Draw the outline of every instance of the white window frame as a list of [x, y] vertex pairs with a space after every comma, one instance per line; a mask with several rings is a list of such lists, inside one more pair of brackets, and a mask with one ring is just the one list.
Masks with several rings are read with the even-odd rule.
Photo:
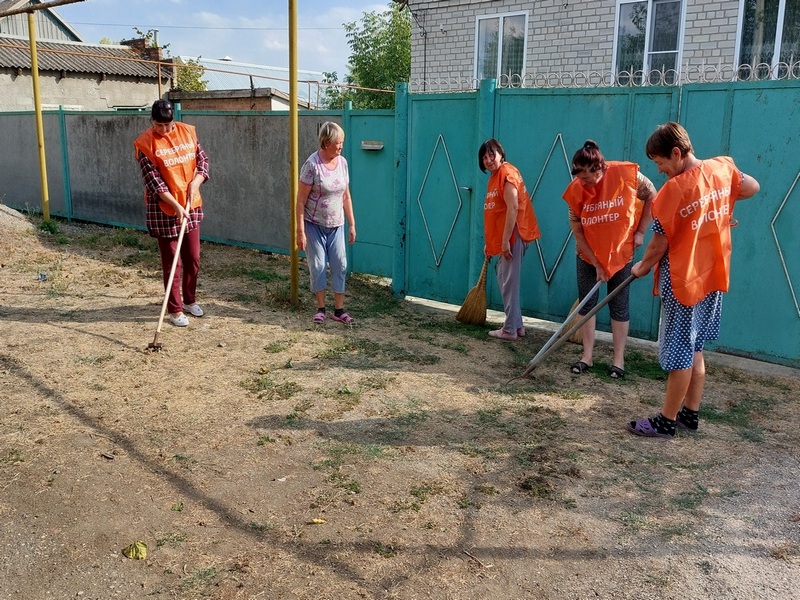
[[[781, 51], [783, 28], [785, 17], [786, 0], [778, 0], [779, 4], [777, 16], [776, 32], [775, 37], [775, 50], [771, 65], [771, 78], [777, 78], [778, 74], [778, 68]], [[745, 17], [745, 0], [739, 0], [739, 8], [736, 39], [733, 61], [733, 67], [734, 73], [738, 73], [741, 66], [739, 57], [740, 57], [743, 30]]]
[[[618, 0], [615, 13], [612, 54], [611, 59], [611, 69], [615, 82], [618, 75], [617, 60], [619, 22], [622, 5], [647, 2], [647, 20], [645, 32], [643, 63], [640, 67], [645, 76], [640, 85], [648, 85], [647, 70], [651, 55], [658, 54], [650, 51], [651, 43], [652, 20], [655, 13], [654, 6], [659, 0]], [[678, 36], [677, 42], [676, 75], [677, 80], [680, 81], [682, 67], [684, 38], [686, 22], [686, 10], [687, 0], [678, 0], [680, 5]]]
[[487, 14], [476, 16], [474, 40], [473, 79], [478, 80], [479, 76], [478, 72], [479, 36], [480, 22], [485, 20], [494, 19], [499, 19], [499, 31], [498, 54], [495, 72], [497, 80], [503, 75], [500, 71], [502, 62], [503, 24], [504, 18], [524, 16], [524, 38], [522, 62], [521, 79], [524, 79], [526, 70], [529, 39], [529, 11], [518, 11], [514, 12]]

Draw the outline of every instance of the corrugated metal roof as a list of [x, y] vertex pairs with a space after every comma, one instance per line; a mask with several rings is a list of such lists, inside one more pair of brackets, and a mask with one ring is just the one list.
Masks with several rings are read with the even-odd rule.
[[[244, 89], [251, 89], [251, 75], [253, 88], [271, 88], [289, 94], [289, 72], [287, 68], [258, 65], [238, 62], [226, 59], [213, 59], [198, 57], [179, 56], [178, 60], [184, 64], [191, 60], [200, 64], [205, 70], [201, 79], [206, 82], [208, 91]], [[317, 86], [302, 83], [303, 81], [322, 82], [324, 73], [314, 71], [298, 70], [298, 98], [307, 101], [317, 96]]]
[[[43, 40], [60, 41], [64, 40], [80, 42], [84, 42], [80, 35], [52, 8], [35, 10], [34, 16], [37, 38]], [[17, 14], [9, 17], [0, 17], [0, 34], [28, 37], [28, 22], [26, 14]], [[0, 0], [0, 13], [29, 6], [42, 5], [40, 0]]]
[[[95, 45], [70, 42], [57, 42], [37, 41], [36, 45], [39, 71], [58, 71], [140, 77], [157, 78], [157, 68], [154, 63], [140, 62], [136, 54], [129, 48], [125, 46], [99, 44]], [[0, 67], [30, 69], [31, 63], [29, 41], [24, 38], [0, 35]]]

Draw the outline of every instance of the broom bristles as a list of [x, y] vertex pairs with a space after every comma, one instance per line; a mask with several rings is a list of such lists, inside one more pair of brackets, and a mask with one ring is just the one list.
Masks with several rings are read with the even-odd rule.
[[455, 317], [457, 321], [467, 324], [478, 325], [484, 325], [486, 321], [487, 304], [485, 288], [486, 278], [486, 272], [490, 257], [486, 257], [482, 269], [478, 282], [468, 293], [465, 299]]
[[[572, 343], [578, 344], [582, 344], [582, 329], [583, 328], [579, 329], [571, 335], [568, 341]], [[569, 331], [577, 322], [581, 318], [581, 314], [576, 314], [564, 327], [564, 331]], [[580, 301], [580, 298], [574, 302], [569, 312], [570, 314], [576, 308]]]

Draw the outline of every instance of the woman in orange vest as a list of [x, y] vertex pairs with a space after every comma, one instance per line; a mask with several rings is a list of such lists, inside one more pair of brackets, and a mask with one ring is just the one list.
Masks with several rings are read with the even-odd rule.
[[[151, 127], [135, 139], [136, 158], [142, 173], [145, 188], [146, 222], [148, 231], [158, 242], [165, 288], [170, 290], [167, 306], [170, 322], [179, 328], [190, 324], [184, 310], [195, 317], [203, 317], [204, 311], [195, 299], [200, 257], [200, 223], [203, 219], [202, 200], [199, 191], [200, 186], [209, 176], [209, 160], [198, 142], [194, 127], [173, 120], [173, 106], [166, 100], [156, 100], [151, 108]], [[169, 277], [183, 218], [187, 220], [186, 229], [180, 250], [179, 266], [170, 287]]]
[[[634, 249], [642, 245], [644, 232], [650, 221], [651, 201], [656, 191], [651, 181], [639, 172], [637, 163], [606, 161], [596, 142], [588, 139], [573, 157], [572, 181], [562, 196], [569, 206], [569, 223], [576, 241], [578, 290], [581, 301], [598, 281], [606, 282], [609, 294], [630, 276]], [[613, 360], [608, 374], [613, 378], [622, 379], [625, 375], [624, 353], [629, 329], [629, 292], [627, 287], [609, 302], [613, 348]], [[594, 316], [582, 326], [582, 356], [570, 368], [574, 374], [584, 373], [592, 367], [596, 320]], [[579, 313], [585, 315], [597, 304], [599, 292], [595, 292]]]
[[478, 165], [482, 172], [490, 172], [484, 206], [484, 229], [485, 239], [484, 254], [489, 257], [500, 255], [496, 268], [497, 279], [503, 301], [506, 318], [503, 327], [489, 332], [489, 336], [510, 341], [525, 335], [519, 296], [522, 260], [530, 242], [540, 238], [540, 233], [529, 195], [519, 170], [505, 160], [505, 151], [497, 139], [489, 139], [481, 145], [478, 154]]
[[698, 430], [700, 407], [705, 379], [704, 342], [718, 338], [723, 293], [729, 289], [732, 217], [735, 201], [754, 196], [761, 187], [754, 178], [741, 172], [730, 157], [720, 157], [704, 160], [695, 157], [689, 135], [679, 123], [670, 122], [658, 127], [646, 143], [646, 154], [668, 178], [653, 202], [653, 236], [642, 259], [633, 266], [632, 272], [637, 278], [646, 275], [656, 265], [654, 293], [660, 295], [662, 307], [659, 343], [659, 363], [668, 374], [665, 399], [658, 415], [629, 422], [626, 428], [634, 434], [649, 437], [673, 438], [678, 427], [690, 431]]

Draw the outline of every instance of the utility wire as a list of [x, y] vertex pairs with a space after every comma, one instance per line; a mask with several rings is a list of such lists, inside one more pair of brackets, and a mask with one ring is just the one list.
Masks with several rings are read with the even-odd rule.
[[[187, 29], [192, 30], [253, 31], [287, 31], [288, 27], [223, 27], [201, 26], [163, 25], [154, 25], [153, 24], [140, 26], [149, 29]], [[80, 25], [110, 27], [129, 27], [133, 28], [137, 26], [127, 24], [97, 23], [70, 21], [70, 25]], [[299, 30], [343, 30], [345, 27], [298, 27]]]

